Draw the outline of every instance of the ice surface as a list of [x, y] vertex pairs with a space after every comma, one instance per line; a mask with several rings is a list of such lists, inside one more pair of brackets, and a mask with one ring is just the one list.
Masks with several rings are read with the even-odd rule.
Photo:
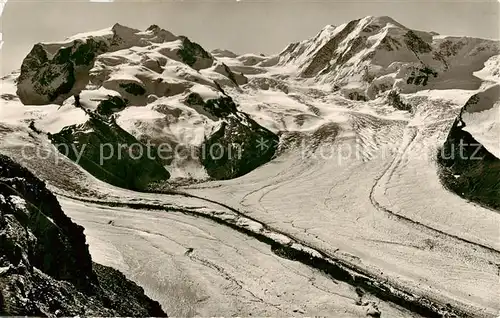
[[462, 118], [466, 125], [463, 129], [468, 132], [492, 154], [498, 158], [500, 158], [500, 100], [492, 108], [479, 112], [470, 113], [465, 111]]

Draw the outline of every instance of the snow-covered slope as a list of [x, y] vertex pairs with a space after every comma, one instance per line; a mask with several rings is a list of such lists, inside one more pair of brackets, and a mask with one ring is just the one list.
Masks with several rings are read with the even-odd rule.
[[189, 67], [183, 67], [185, 63], [197, 70], [209, 67], [212, 63], [212, 57], [197, 44], [182, 36], [178, 37], [154, 25], [150, 27], [145, 31], [141, 31], [116, 24], [111, 28], [95, 32], [76, 35], [64, 41], [55, 43], [40, 43], [35, 45], [23, 62], [17, 86], [17, 93], [23, 103], [28, 104], [45, 104], [49, 102], [61, 102], [69, 96], [78, 93], [90, 83], [94, 85], [119, 89], [130, 97], [144, 94], [136, 94], [133, 84], [140, 85], [139, 91], [147, 89], [150, 94], [158, 93], [162, 96], [172, 90], [183, 91], [182, 81], [176, 80], [163, 82], [155, 71], [169, 62], [169, 72], [175, 74], [180, 73], [186, 76], [190, 73]]
[[469, 133], [493, 155], [500, 159], [500, 85], [495, 85], [477, 95], [477, 103], [469, 103], [462, 113], [461, 118], [464, 124], [463, 130]]
[[440, 164], [440, 176], [444, 185], [452, 191], [465, 198], [496, 209], [500, 209], [500, 107], [500, 70], [498, 61], [499, 55], [489, 59], [485, 64], [484, 68], [473, 74], [483, 80], [482, 86], [477, 93], [470, 97], [462, 108], [449, 132], [446, 140], [438, 156]]
[[[265, 286], [256, 286], [251, 279], [234, 279], [237, 266], [246, 269], [251, 278], [282, 270], [283, 277], [292, 277], [293, 271], [276, 269], [284, 263], [271, 254], [253, 257], [254, 264], [246, 264], [238, 258], [225, 264], [214, 246], [194, 238], [196, 247], [210, 250], [200, 261], [199, 254], [192, 255], [185, 237], [179, 237], [180, 250], [172, 248], [155, 221], [170, 227], [170, 220], [184, 224], [190, 237], [195, 220], [177, 214], [166, 217], [160, 212], [143, 214], [135, 220], [130, 209], [169, 209], [217, 221], [213, 224], [201, 222], [202, 232], [213, 232], [212, 244], [239, 238], [227, 232], [229, 228], [219, 229], [220, 224], [248, 233], [269, 234], [265, 242], [298, 244], [352, 270], [356, 277], [368, 277], [390, 300], [419, 313], [383, 311], [383, 316], [439, 315], [444, 313], [492, 318], [498, 311], [498, 278], [500, 206], [498, 143], [498, 41], [444, 36], [410, 29], [388, 17], [367, 17], [338, 26], [327, 26], [311, 39], [296, 43], [275, 55], [236, 54], [222, 49], [208, 53], [195, 43], [154, 26], [143, 32], [119, 26], [94, 33], [78, 35], [64, 42], [38, 45], [25, 61], [22, 72], [5, 78], [0, 111], [0, 152], [16, 157], [46, 180], [59, 194], [104, 205], [121, 206], [115, 209], [70, 202], [65, 203], [86, 226], [95, 245], [92, 252], [113, 264], [104, 254], [111, 250], [125, 261], [114, 264], [147, 285], [150, 293], [169, 306], [177, 306], [175, 299], [198, 299], [179, 280], [179, 294], [170, 300], [158, 278], [180, 264], [190, 264], [188, 275], [192, 281], [198, 272], [208, 273], [209, 282], [196, 278], [203, 295], [209, 291], [214, 296], [189, 307], [180, 303], [174, 312], [212, 314], [227, 294], [224, 281], [241, 290], [222, 306], [225, 315], [257, 309], [263, 315], [274, 315], [302, 297], [276, 297], [284, 286], [265, 279]], [[189, 183], [169, 195], [122, 190], [98, 180], [58, 153], [44, 133], [59, 135], [66, 126], [86, 127], [90, 117], [118, 126], [141, 143], [166, 144], [182, 156], [161, 161], [177, 183], [157, 183], [149, 190], [172, 190], [173, 185]], [[135, 234], [148, 242], [134, 245], [147, 255], [175, 255], [176, 260], [152, 275], [150, 264], [142, 271], [130, 268], [143, 257], [121, 241]], [[473, 162], [442, 159], [451, 146], [470, 136], [470, 141], [481, 145], [485, 158]], [[309, 315], [338, 310], [326, 304], [340, 302], [334, 295], [310, 290], [320, 298], [299, 310]], [[205, 160], [203, 149], [218, 144], [243, 152], [239, 159]], [[89, 43], [102, 43], [91, 54], [82, 54], [89, 62], [77, 67], [80, 49]], [[107, 218], [130, 218], [117, 229], [106, 225]], [[344, 282], [369, 290], [363, 279], [342, 278]], [[222, 258], [241, 254], [234, 244], [227, 245]], [[53, 59], [67, 48], [71, 52], [63, 64]], [[76, 79], [69, 90], [64, 81], [72, 69]], [[311, 267], [317, 266], [294, 254], [285, 253]], [[419, 311], [401, 299], [416, 299]], [[35, 157], [35, 148], [48, 153], [46, 158]], [[100, 221], [88, 219], [89, 212], [99, 214]], [[104, 242], [101, 237], [109, 230], [115, 234]], [[262, 251], [263, 246], [250, 244], [249, 248]], [[359, 308], [355, 307], [348, 314], [359, 315]], [[245, 301], [247, 293], [252, 293], [251, 302]], [[20, 102], [41, 104], [45, 106], [24, 105]], [[211, 268], [200, 269], [199, 261]]]
[[280, 65], [296, 68], [301, 77], [310, 78], [321, 83], [327, 83], [343, 92], [344, 96], [354, 99], [374, 99], [379, 93], [394, 89], [408, 94], [423, 89], [477, 89], [482, 81], [473, 76], [473, 72], [480, 70], [485, 61], [494, 55], [499, 54], [499, 42], [472, 38], [448, 37], [409, 29], [389, 17], [369, 17], [352, 21], [335, 28], [331, 26], [326, 27], [315, 38], [291, 45], [280, 53]]

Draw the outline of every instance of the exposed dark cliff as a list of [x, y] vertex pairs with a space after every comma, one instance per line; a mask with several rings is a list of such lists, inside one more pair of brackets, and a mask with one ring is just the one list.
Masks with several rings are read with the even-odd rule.
[[[143, 190], [151, 183], [168, 179], [170, 175], [158, 158], [156, 148], [151, 145], [147, 145], [140, 142], [134, 137], [124, 130], [112, 119], [92, 113], [90, 119], [84, 124], [65, 127], [60, 132], [49, 137], [59, 150], [97, 178], [106, 182], [120, 187], [137, 190]], [[100, 110], [104, 112], [104, 108]]]
[[166, 316], [157, 302], [151, 300], [144, 295], [143, 289], [127, 279], [118, 271], [93, 263], [89, 253], [82, 227], [75, 224], [63, 212], [55, 196], [45, 187], [45, 183], [38, 179], [26, 169], [20, 166], [7, 157], [0, 155], [0, 315], [72, 316], [78, 315], [95, 316]]
[[198, 95], [194, 93], [187, 98], [187, 104], [202, 106], [206, 111], [221, 120], [221, 124], [219, 128], [206, 138], [201, 147], [200, 160], [210, 177], [217, 179], [229, 179], [238, 177], [243, 175], [266, 163], [272, 159], [276, 151], [279, 140], [278, 136], [260, 125], [243, 112], [238, 111], [237, 107], [232, 98], [224, 93], [222, 97], [205, 101]]
[[499, 87], [493, 87], [485, 92], [479, 93], [471, 97], [461, 111], [459, 116], [455, 121], [441, 150], [438, 154], [438, 161], [440, 165], [440, 176], [444, 185], [449, 189], [462, 197], [475, 202], [500, 210], [500, 160], [491, 153], [466, 130], [467, 124], [463, 119], [464, 114], [468, 112], [485, 110], [493, 105], [490, 103], [495, 100], [487, 97], [490, 95], [498, 96]]
[[71, 46], [60, 48], [52, 57], [47, 51], [45, 47], [41, 44], [36, 44], [23, 61], [17, 87], [17, 95], [24, 104], [29, 104], [42, 105], [54, 102], [59, 103], [71, 95], [76, 90], [84, 88], [78, 87], [77, 82], [86, 77], [84, 74], [88, 72], [92, 66], [96, 56], [107, 51], [108, 47], [107, 42], [91, 39], [85, 41], [79, 40], [75, 40]]

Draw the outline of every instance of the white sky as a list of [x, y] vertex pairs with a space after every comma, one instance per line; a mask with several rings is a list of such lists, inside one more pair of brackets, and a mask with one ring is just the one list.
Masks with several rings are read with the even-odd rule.
[[279, 52], [291, 42], [299, 41], [313, 36], [327, 24], [338, 25], [368, 15], [388, 15], [410, 28], [437, 32], [441, 34], [490, 38], [499, 38], [499, 2], [492, 0], [445, 1], [441, 0], [402, 0], [392, 1], [370, 0], [357, 1], [341, 0], [319, 0], [314, 1], [298, 0], [261, 0], [255, 1], [216, 0], [206, 1], [198, 0], [156, 1], [140, 0], [118, 0], [108, 3], [98, 3], [85, 0], [9, 0], [0, 19], [0, 30], [3, 34], [4, 43], [0, 54], [1, 68], [0, 73], [4, 74], [20, 67], [22, 60], [36, 42], [61, 40], [76, 33], [106, 28], [117, 22], [132, 27], [144, 29], [152, 24], [156, 24], [179, 35], [186, 35], [209, 50], [216, 48], [224, 48], [240, 53], [264, 53], [268, 54]]

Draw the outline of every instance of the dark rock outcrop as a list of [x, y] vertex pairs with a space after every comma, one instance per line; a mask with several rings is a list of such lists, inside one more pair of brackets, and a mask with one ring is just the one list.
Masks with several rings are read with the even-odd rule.
[[205, 101], [197, 94], [191, 94], [186, 101], [188, 104], [200, 106], [207, 112], [221, 120], [221, 126], [206, 139], [201, 146], [200, 161], [205, 168], [209, 176], [216, 179], [229, 179], [238, 177], [243, 175], [266, 163], [272, 159], [278, 146], [279, 137], [270, 131], [261, 126], [247, 115], [246, 113], [238, 111], [237, 107], [232, 98], [224, 93], [222, 97]]
[[312, 77], [318, 74], [321, 70], [328, 69], [331, 61], [342, 57], [343, 54], [348, 52], [337, 53], [338, 45], [347, 38], [351, 32], [353, 32], [357, 25], [360, 19], [351, 21], [337, 34], [324, 45], [316, 54], [306, 69], [303, 71], [302, 76], [307, 77]]
[[491, 93], [491, 90], [497, 89], [496, 96], [498, 101], [498, 87], [495, 87], [485, 92], [479, 93], [471, 97], [461, 111], [459, 116], [455, 121], [442, 148], [438, 153], [439, 171], [442, 182], [449, 189], [464, 198], [490, 207], [495, 209], [500, 210], [500, 160], [491, 153], [468, 132], [464, 129], [467, 125], [463, 120], [464, 113], [471, 111], [472, 108], [483, 107], [485, 103], [489, 104], [485, 97], [485, 93]]
[[399, 110], [408, 111], [412, 111], [412, 106], [402, 101], [399, 92], [395, 91], [396, 90], [391, 90], [387, 96], [387, 101], [390, 105]]
[[237, 86], [242, 85], [248, 83], [248, 78], [242, 74], [238, 74], [233, 72], [226, 64], [221, 62], [222, 63], [219, 63], [215, 66], [214, 71], [227, 77]]
[[[136, 190], [145, 189], [151, 183], [166, 180], [171, 177], [159, 159], [157, 149], [152, 145], [145, 145], [120, 127], [112, 118], [108, 118], [95, 114], [91, 114], [91, 118], [84, 124], [65, 127], [59, 133], [51, 135], [50, 138], [60, 152], [79, 164], [83, 168], [102, 181], [121, 187]], [[107, 107], [102, 106], [100, 111], [107, 114], [113, 105], [112, 100]]]
[[63, 212], [55, 196], [46, 188], [44, 183], [26, 169], [20, 166], [7, 157], [0, 155], [0, 315], [71, 316], [81, 315], [90, 316], [166, 316], [157, 302], [151, 300], [144, 295], [143, 289], [127, 279], [118, 271], [93, 263], [89, 253], [82, 227], [75, 224]]
[[[59, 104], [72, 95], [78, 94], [84, 89], [91, 79], [94, 85], [103, 79], [90, 72], [96, 62], [96, 58], [102, 54], [136, 46], [144, 47], [152, 44], [180, 40], [182, 44], [181, 48], [176, 50], [177, 59], [197, 70], [203, 69], [212, 66], [214, 60], [212, 56], [198, 44], [183, 36], [177, 37], [155, 25], [151, 26], [144, 32], [117, 24], [110, 29], [109, 34], [88, 36], [65, 43], [36, 44], [23, 61], [20, 75], [17, 82], [17, 94], [23, 104], [42, 105], [53, 103]], [[134, 96], [143, 96], [146, 92], [146, 88], [136, 83], [120, 83], [119, 88]]]
[[181, 36], [182, 42], [182, 47], [177, 53], [183, 62], [188, 65], [197, 70], [201, 69], [206, 68], [212, 65], [213, 59], [211, 55], [198, 44], [189, 40], [187, 37]]
[[60, 48], [52, 57], [47, 51], [45, 47], [41, 44], [36, 44], [27, 56], [23, 61], [17, 87], [17, 95], [24, 104], [30, 104], [41, 105], [51, 103], [59, 103], [71, 95], [75, 89], [78, 90], [78, 80], [84, 78], [76, 75], [87, 73], [93, 65], [93, 61], [97, 55], [108, 51], [108, 46], [104, 41], [100, 41], [90, 38], [85, 41], [81, 40], [75, 40], [70, 46]]
[[349, 92], [347, 95], [347, 96], [350, 100], [359, 101], [367, 101], [367, 100], [366, 96], [359, 92], [355, 91], [353, 92]]
[[236, 58], [238, 55], [235, 53], [231, 51], [223, 49], [215, 49], [211, 51], [211, 54], [216, 57], [223, 57]]

